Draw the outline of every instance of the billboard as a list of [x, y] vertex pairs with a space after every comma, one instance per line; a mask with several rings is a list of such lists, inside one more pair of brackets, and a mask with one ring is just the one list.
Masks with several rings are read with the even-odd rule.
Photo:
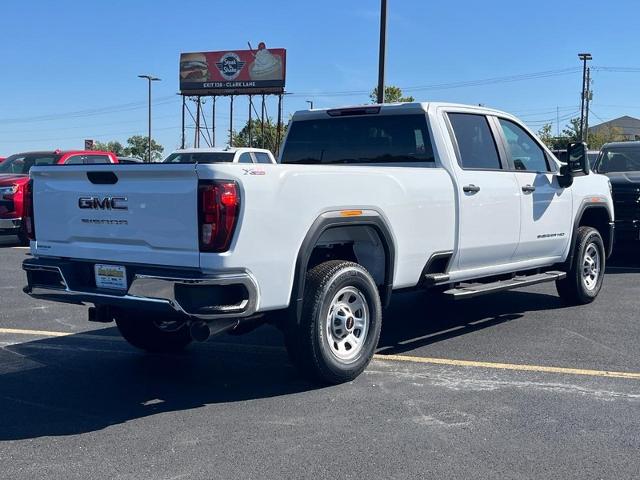
[[180, 92], [184, 95], [218, 95], [241, 94], [277, 94], [284, 93], [286, 65], [286, 49], [267, 49], [264, 43], [260, 43], [257, 50], [246, 50], [182, 53], [180, 57]]

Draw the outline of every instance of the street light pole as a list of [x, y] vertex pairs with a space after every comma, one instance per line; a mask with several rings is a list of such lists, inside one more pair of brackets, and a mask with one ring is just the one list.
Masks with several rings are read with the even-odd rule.
[[580, 127], [580, 137], [581, 141], [585, 141], [586, 134], [585, 129], [585, 111], [587, 80], [587, 61], [592, 59], [592, 55], [589, 53], [579, 53], [578, 56], [583, 62], [583, 79], [582, 83], [581, 104]]
[[149, 75], [138, 75], [139, 78], [146, 79], [148, 82], [148, 155], [147, 162], [150, 163], [151, 161], [151, 139], [152, 141], [151, 132], [151, 81], [159, 81], [162, 79]]
[[314, 107], [312, 106], [314, 105], [313, 102], [314, 101], [306, 100], [306, 104], [307, 102], [310, 106], [311, 111]]

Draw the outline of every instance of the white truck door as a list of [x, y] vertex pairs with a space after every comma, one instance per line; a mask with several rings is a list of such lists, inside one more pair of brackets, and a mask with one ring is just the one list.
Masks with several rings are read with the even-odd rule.
[[554, 173], [555, 167], [537, 140], [521, 126], [510, 120], [497, 117], [496, 122], [503, 134], [502, 138], [510, 166], [514, 173], [520, 190], [521, 226], [520, 240], [514, 258], [518, 261], [556, 257], [562, 256], [571, 237], [572, 211], [571, 190], [560, 187]]
[[508, 170], [499, 156], [496, 141], [487, 117], [481, 114], [450, 112], [448, 117], [453, 133], [453, 138], [458, 164], [456, 172], [459, 205], [458, 250], [458, 270], [466, 270], [487, 267], [510, 263], [518, 245], [520, 229], [520, 189], [513, 172]]

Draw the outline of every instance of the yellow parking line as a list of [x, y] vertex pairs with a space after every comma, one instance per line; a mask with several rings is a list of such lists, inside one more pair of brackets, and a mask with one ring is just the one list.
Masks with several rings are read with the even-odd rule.
[[[376, 360], [403, 362], [421, 364], [428, 364], [507, 370], [576, 375], [640, 380], [640, 373], [584, 369], [535, 365], [502, 363], [479, 361], [462, 360], [427, 357], [418, 357], [403, 355], [392, 355], [377, 354], [373, 356]], [[9, 328], [0, 328], [0, 334], [12, 334], [27, 335], [47, 337], [63, 337], [73, 335], [83, 335], [83, 332], [67, 332], [21, 329]]]
[[421, 357], [417, 357], [402, 355], [385, 355], [377, 354], [373, 357], [380, 360], [427, 364], [433, 364], [454, 366], [509, 370], [577, 375], [633, 379], [640, 380], [640, 373], [596, 370], [545, 366], [522, 364], [496, 363], [492, 362], [460, 360], [439, 358]]
[[24, 329], [4, 328], [0, 328], [0, 333], [10, 334], [31, 335], [38, 336], [61, 337], [72, 335], [78, 332], [60, 332], [52, 331], [32, 330]]

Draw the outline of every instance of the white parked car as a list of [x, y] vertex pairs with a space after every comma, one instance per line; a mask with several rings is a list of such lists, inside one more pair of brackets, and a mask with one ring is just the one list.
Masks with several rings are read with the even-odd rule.
[[[564, 301], [580, 305], [593, 301], [602, 287], [606, 261], [613, 246], [613, 206], [608, 178], [589, 171], [585, 144], [572, 145], [567, 165], [561, 165], [548, 148], [516, 118], [506, 113], [481, 107], [439, 103], [407, 103], [297, 112], [293, 117], [283, 147], [279, 165], [241, 166], [230, 163], [164, 164], [121, 167], [106, 165], [76, 165], [65, 168], [33, 167], [26, 223], [32, 228], [31, 255], [23, 264], [29, 282], [24, 291], [36, 298], [90, 304], [89, 320], [115, 323], [130, 344], [149, 351], [173, 351], [224, 330], [242, 332], [267, 319], [282, 328], [292, 362], [311, 377], [332, 384], [359, 376], [373, 356], [380, 333], [383, 309], [395, 290], [434, 288], [457, 300], [553, 280]], [[196, 156], [198, 150], [175, 154]], [[233, 150], [234, 159], [247, 151]]]
[[162, 163], [196, 163], [201, 164], [224, 163], [275, 164], [276, 160], [270, 150], [265, 149], [242, 147], [229, 147], [225, 148], [197, 148], [179, 149], [170, 154]]

